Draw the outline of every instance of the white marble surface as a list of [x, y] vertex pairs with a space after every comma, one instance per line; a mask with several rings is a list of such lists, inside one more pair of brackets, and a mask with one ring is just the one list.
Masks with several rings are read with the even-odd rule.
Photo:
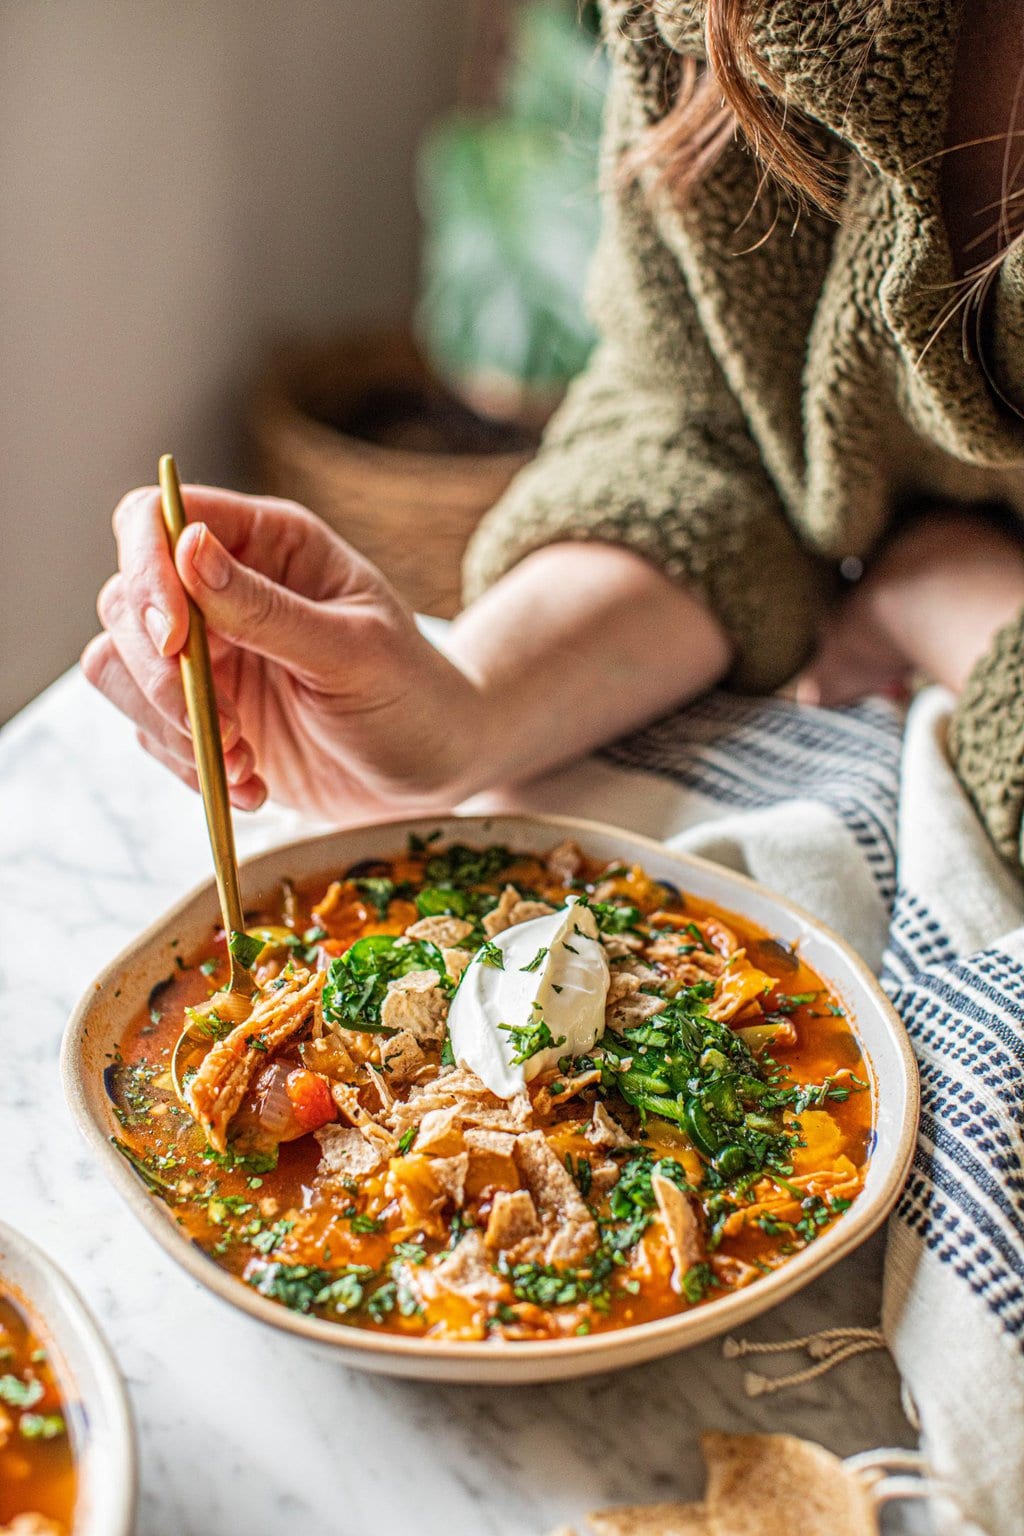
[[[68, 1012], [95, 972], [136, 932], [209, 869], [199, 802], [137, 750], [131, 730], [75, 676], [69, 675], [0, 733], [0, 857], [6, 898], [0, 924], [0, 1215], [41, 1243], [74, 1279], [103, 1325], [127, 1376], [141, 1439], [140, 1536], [362, 1536], [367, 1529], [402, 1536], [537, 1536], [601, 1503], [697, 1496], [701, 1485], [696, 1437], [702, 1428], [785, 1430], [811, 1437], [841, 1453], [914, 1441], [900, 1410], [897, 1377], [887, 1354], [863, 1355], [804, 1388], [754, 1400], [743, 1396], [742, 1363], [723, 1359], [719, 1343], [623, 1374], [559, 1386], [515, 1389], [430, 1387], [346, 1372], [229, 1309], [181, 1273], [139, 1227], [92, 1162], [63, 1104], [56, 1063]], [[780, 1340], [834, 1325], [878, 1321], [881, 1245], [877, 1239], [794, 1300], [751, 1326], [746, 1336]], [[272, 810], [239, 821], [239, 841], [244, 854], [293, 833], [296, 819]]]

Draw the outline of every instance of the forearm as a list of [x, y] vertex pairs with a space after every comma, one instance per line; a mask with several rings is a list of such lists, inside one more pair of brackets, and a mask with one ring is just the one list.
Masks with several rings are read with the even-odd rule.
[[456, 620], [445, 647], [449, 654], [477, 686], [481, 703], [478, 735], [467, 764], [467, 792], [529, 777], [577, 756], [706, 691], [727, 673], [731, 648], [720, 625], [700, 599], [675, 584], [643, 558], [623, 548], [597, 543], [562, 543], [545, 548], [527, 557]]

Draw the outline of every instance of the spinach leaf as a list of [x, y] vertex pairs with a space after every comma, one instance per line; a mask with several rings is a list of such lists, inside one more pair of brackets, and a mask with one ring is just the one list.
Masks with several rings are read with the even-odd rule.
[[358, 941], [343, 955], [332, 960], [323, 992], [323, 1012], [326, 1020], [352, 1029], [375, 1032], [383, 1031], [380, 1013], [389, 982], [413, 971], [434, 969], [440, 977], [442, 986], [450, 987], [442, 954], [436, 946], [426, 941], [413, 941], [388, 935], [371, 935]]

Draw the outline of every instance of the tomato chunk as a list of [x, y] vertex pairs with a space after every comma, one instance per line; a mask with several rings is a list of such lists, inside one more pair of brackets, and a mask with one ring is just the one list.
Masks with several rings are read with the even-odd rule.
[[296, 1120], [302, 1127], [304, 1132], [311, 1132], [336, 1118], [336, 1110], [326, 1079], [318, 1073], [302, 1068], [290, 1072], [286, 1081], [286, 1091], [292, 1106]]

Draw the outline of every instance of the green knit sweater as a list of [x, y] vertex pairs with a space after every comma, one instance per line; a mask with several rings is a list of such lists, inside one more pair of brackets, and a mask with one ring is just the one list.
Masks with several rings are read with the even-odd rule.
[[[822, 6], [774, 0], [755, 23], [755, 48], [820, 136], [844, 188], [839, 222], [811, 213], [777, 218], [771, 195], [758, 195], [758, 166], [739, 144], [728, 148], [683, 214], [664, 197], [614, 175], [623, 155], [664, 112], [684, 53], [700, 54], [700, 0], [660, 0], [655, 23], [648, 5], [611, 0], [603, 7], [613, 68], [605, 151], [607, 173], [602, 237], [591, 277], [591, 306], [602, 340], [549, 427], [540, 453], [481, 524], [466, 555], [465, 593], [470, 600], [533, 549], [565, 539], [609, 541], [635, 549], [677, 580], [701, 592], [733, 640], [735, 687], [768, 692], [789, 679], [808, 657], [846, 558], [866, 561], [895, 518], [916, 506], [948, 502], [1000, 505], [1024, 521], [1024, 251], [1019, 244], [1003, 263], [993, 302], [992, 340], [984, 365], [963, 351], [959, 324], [937, 325], [955, 278], [937, 180], [963, 0], [833, 0]], [[1003, 631], [963, 696], [950, 738], [958, 769], [1003, 854], [1021, 856], [1024, 708], [1021, 625]]]

